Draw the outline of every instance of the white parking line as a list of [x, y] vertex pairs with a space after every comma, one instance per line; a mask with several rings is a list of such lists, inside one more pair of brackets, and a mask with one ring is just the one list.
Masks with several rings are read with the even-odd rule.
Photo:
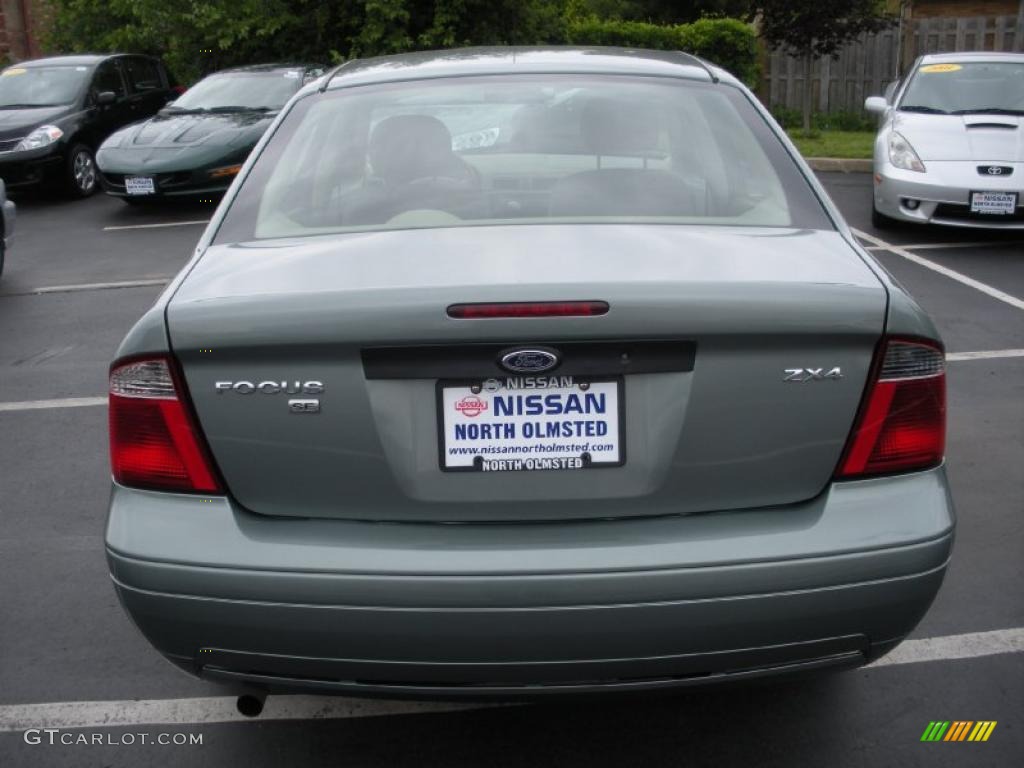
[[46, 286], [30, 289], [27, 294], [45, 294], [114, 289], [151, 286], [159, 286], [167, 284], [172, 279], [169, 275], [135, 280], [93, 283]]
[[904, 642], [889, 654], [869, 665], [870, 668], [915, 663], [974, 658], [993, 655], [1024, 652], [1024, 628], [1007, 629], [932, 638], [917, 639]]
[[[67, 702], [0, 706], [0, 732], [20, 731], [32, 728], [86, 728], [149, 725], [197, 725], [251, 720], [237, 712], [235, 696], [185, 699]], [[305, 696], [272, 696], [267, 698], [263, 712], [257, 720], [302, 720], [345, 719], [378, 716], [445, 712], [498, 706], [476, 702], [457, 703], [381, 701]]]
[[83, 407], [106, 405], [108, 401], [107, 397], [79, 397], [77, 398], [70, 398], [12, 402], [0, 402], [0, 412], [7, 411], [19, 411]]
[[885, 250], [977, 290], [991, 297], [1008, 304], [1018, 309], [1024, 310], [1024, 299], [1018, 298], [986, 284], [913, 253], [900, 246], [890, 244], [885, 241], [856, 229], [850, 230], [859, 238], [873, 244], [879, 250]]
[[1004, 350], [996, 350], [967, 352], [947, 353], [946, 358], [947, 362], [953, 362], [977, 360], [1024, 357], [1024, 349], [1008, 349]]
[[116, 231], [172, 227], [183, 226], [204, 225], [210, 222], [207, 220], [189, 220], [191, 221], [170, 222], [145, 224], [129, 225], [111, 226], [103, 227], [103, 231]]
[[[31, 728], [91, 728], [148, 725], [196, 725], [250, 720], [237, 712], [235, 697], [207, 697], [207, 698], [70, 702], [0, 705], [0, 732], [22, 731]], [[503, 704], [378, 701], [328, 697], [296, 696], [272, 696], [267, 699], [263, 713], [253, 721], [342, 719], [378, 716], [447, 712], [498, 706]], [[906, 641], [886, 657], [870, 665], [868, 669], [907, 664], [975, 658], [1024, 652], [1024, 627], [984, 632]]]
[[[976, 242], [952, 242], [932, 243], [910, 244], [901, 244], [900, 247], [907, 250], [943, 249], [964, 248], [991, 247], [1014, 245], [1020, 245], [1023, 241], [1003, 241]], [[888, 250], [890, 246], [886, 245], [874, 245], [866, 247], [869, 250]]]

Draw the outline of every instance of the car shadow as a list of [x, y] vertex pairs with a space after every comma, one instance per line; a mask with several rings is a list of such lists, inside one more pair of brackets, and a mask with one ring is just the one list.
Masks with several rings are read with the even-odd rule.
[[230, 726], [216, 738], [237, 759], [250, 753], [242, 762], [261, 764], [260, 755], [286, 745], [291, 765], [322, 765], [467, 768], [486, 766], [670, 766], [715, 765], [758, 766], [818, 765], [828, 763], [819, 737], [844, 730], [843, 696], [850, 681], [838, 675], [790, 683], [734, 686], [717, 689], [693, 689], [683, 693], [616, 697], [612, 699], [570, 699], [461, 712], [299, 723], [266, 723], [257, 739], [244, 724]]
[[612, 698], [560, 698], [556, 701], [488, 707], [469, 711], [316, 721], [263, 723], [257, 738], [245, 723], [232, 724], [216, 734], [216, 743], [237, 761], [263, 766], [263, 755], [288, 753], [290, 764], [306, 766], [322, 765], [467, 768], [486, 766], [661, 766], [724, 765], [746, 766], [842, 764], [829, 759], [830, 750], [841, 744], [844, 730], [851, 736], [843, 705], [857, 679], [834, 674], [776, 683], [733, 685], [717, 688], [694, 688], [681, 693], [630, 695]]
[[122, 218], [126, 220], [146, 218], [197, 218], [203, 215], [209, 217], [220, 201], [222, 196], [202, 198], [198, 197], [176, 197], [145, 200], [135, 204], [130, 204], [99, 192], [87, 198], [81, 199], [73, 198], [54, 191], [35, 189], [28, 189], [8, 193], [8, 197], [22, 210], [42, 211], [57, 210], [69, 207], [88, 206], [106, 207], [104, 218]]

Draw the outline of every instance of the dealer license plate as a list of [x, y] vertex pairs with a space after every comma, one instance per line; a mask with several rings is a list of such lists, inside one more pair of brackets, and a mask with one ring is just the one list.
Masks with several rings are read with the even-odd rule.
[[989, 215], [1011, 215], [1015, 213], [1018, 197], [1017, 193], [1009, 192], [993, 192], [977, 191], [971, 193], [970, 204], [970, 212]]
[[135, 176], [125, 176], [125, 187], [127, 195], [144, 195], [155, 194], [155, 187], [153, 177]]
[[495, 378], [473, 382], [438, 382], [438, 396], [441, 469], [447, 471], [516, 471], [571, 470], [620, 466], [624, 463], [623, 379], [582, 380], [567, 376], [526, 377]]

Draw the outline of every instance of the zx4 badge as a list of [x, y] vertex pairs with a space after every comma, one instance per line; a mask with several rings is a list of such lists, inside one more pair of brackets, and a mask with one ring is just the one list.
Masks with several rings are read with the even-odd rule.
[[794, 368], [784, 369], [784, 381], [801, 383], [819, 380], [838, 380], [843, 378], [842, 372], [840, 367], [832, 367], [831, 369], [819, 368]]

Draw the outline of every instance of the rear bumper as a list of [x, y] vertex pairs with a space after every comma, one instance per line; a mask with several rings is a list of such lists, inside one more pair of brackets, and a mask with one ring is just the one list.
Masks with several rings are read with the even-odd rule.
[[108, 559], [118, 595], [139, 629], [164, 656], [196, 675], [270, 690], [413, 696], [534, 696], [549, 693], [660, 688], [862, 663], [890, 649], [917, 624], [939, 589], [952, 547], [954, 516], [943, 469], [908, 476], [840, 484], [809, 503], [780, 508], [686, 517], [535, 525], [445, 526], [265, 518], [232, 507], [228, 501], [114, 489], [107, 535]]

